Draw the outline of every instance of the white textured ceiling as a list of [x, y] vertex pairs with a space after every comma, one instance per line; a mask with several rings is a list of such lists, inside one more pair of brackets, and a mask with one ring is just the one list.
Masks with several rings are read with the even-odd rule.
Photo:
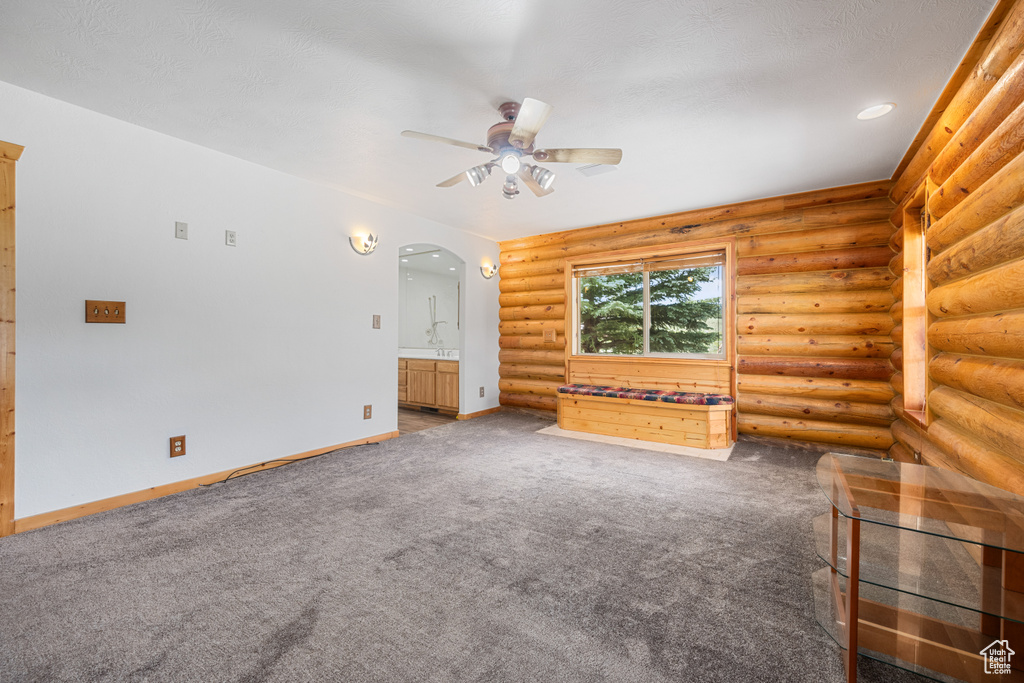
[[[0, 48], [1, 80], [291, 174], [330, 185], [478, 234], [501, 239], [889, 177], [993, 6], [994, 0], [366, 0], [0, 0], [4, 28]], [[496, 105], [529, 96], [551, 103], [556, 109], [537, 139], [537, 147], [622, 147], [625, 157], [616, 172], [585, 178], [573, 164], [548, 164], [558, 174], [553, 195], [538, 199], [527, 191], [511, 202], [501, 197], [499, 176], [474, 189], [467, 183], [440, 190], [434, 184], [490, 158], [478, 152], [399, 137], [404, 128], [485, 144], [487, 127], [499, 121]], [[898, 110], [879, 121], [859, 122], [854, 116], [863, 106], [895, 100]]]

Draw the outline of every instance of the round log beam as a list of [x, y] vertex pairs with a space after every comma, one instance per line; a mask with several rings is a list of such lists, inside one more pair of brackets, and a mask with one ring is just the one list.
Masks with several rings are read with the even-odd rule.
[[927, 267], [927, 276], [934, 285], [941, 285], [948, 281], [971, 276], [999, 264], [1024, 257], [1024, 205], [988, 226], [976, 232], [942, 252], [933, 255]]
[[888, 336], [840, 335], [739, 335], [737, 342], [737, 351], [739, 355], [750, 356], [758, 355], [771, 356], [847, 357], [854, 358], [888, 358], [895, 348]]
[[887, 266], [892, 256], [892, 249], [887, 246], [874, 246], [850, 249], [840, 249], [740, 258], [737, 262], [737, 274], [741, 276], [766, 274], [881, 267]]
[[894, 398], [895, 394], [889, 382], [879, 381], [830, 379], [828, 378], [795, 378], [764, 375], [743, 375], [738, 377], [737, 382], [740, 395], [746, 393], [765, 394], [785, 396], [799, 396], [822, 399], [887, 404]]
[[789, 314], [820, 313], [853, 313], [888, 312], [895, 301], [888, 290], [859, 290], [861, 291], [802, 294], [771, 294], [751, 295], [739, 297], [737, 301], [737, 314]]
[[941, 252], [982, 228], [994, 222], [1002, 216], [1024, 203], [1024, 154], [1017, 156], [958, 204], [930, 227], [928, 237], [928, 244], [934, 253]]
[[498, 355], [499, 363], [519, 363], [532, 364], [555, 365], [559, 367], [564, 367], [565, 355], [564, 351], [560, 350], [508, 349], [500, 349]]
[[1000, 405], [988, 400], [945, 386], [933, 390], [929, 395], [928, 403], [934, 413], [966, 433], [974, 435], [996, 449], [1005, 453], [1018, 453], [1024, 440], [1024, 412]]
[[499, 404], [503, 406], [528, 408], [555, 412], [557, 407], [555, 396], [539, 396], [501, 392], [499, 395]]
[[1024, 359], [1024, 309], [1005, 313], [964, 318], [941, 319], [931, 324], [928, 330], [928, 342], [937, 350], [955, 353]]
[[765, 394], [742, 393], [737, 401], [737, 407], [741, 414], [757, 414], [844, 423], [867, 424], [886, 426], [890, 425], [896, 417], [890, 405], [882, 404], [850, 402], [787, 396], [776, 396]]
[[741, 276], [736, 279], [736, 296], [760, 294], [778, 294], [846, 291], [885, 288], [892, 285], [896, 278], [887, 267], [761, 275]]
[[931, 360], [928, 367], [929, 374], [935, 382], [1018, 410], [1024, 410], [1024, 362], [1015, 360], [995, 359], [944, 353], [939, 353]]
[[745, 414], [741, 413], [738, 417], [737, 424], [740, 433], [798, 440], [846, 445], [883, 450], [887, 450], [893, 444], [893, 438], [888, 427], [866, 425], [842, 424], [828, 421], [806, 420], [774, 416]]
[[768, 315], [742, 315], [737, 317], [737, 334], [766, 335], [770, 334], [793, 335], [813, 334], [828, 335], [886, 335], [893, 327], [893, 321], [887, 313]]
[[549, 305], [506, 307], [499, 308], [499, 320], [542, 320], [546, 321], [559, 320], [564, 321], [565, 315], [565, 304], [547, 304]]
[[955, 173], [981, 144], [987, 140], [1003, 121], [1007, 119], [1024, 100], [1024, 57], [1018, 55], [941, 151], [931, 166], [930, 173], [931, 180], [940, 186]]
[[966, 279], [955, 281], [933, 289], [927, 296], [926, 301], [929, 310], [935, 315], [941, 317], [976, 314], [1024, 308], [1024, 287], [1020, 286], [1024, 279], [1024, 259], [998, 267]]
[[803, 358], [750, 356], [738, 358], [737, 371], [740, 375], [773, 375], [795, 377], [816, 377], [863, 380], [887, 380], [892, 376], [894, 371], [888, 359], [844, 358]]

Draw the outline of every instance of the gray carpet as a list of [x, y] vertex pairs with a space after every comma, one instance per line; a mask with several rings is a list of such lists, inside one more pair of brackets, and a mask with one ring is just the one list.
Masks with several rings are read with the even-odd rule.
[[[0, 681], [532, 681], [545, 682], [606, 681], [839, 682], [842, 676], [839, 652], [815, 623], [810, 575], [817, 568], [810, 521], [828, 507], [813, 478], [814, 452], [741, 441], [725, 463], [534, 434], [545, 422], [532, 415], [502, 413], [339, 452], [309, 461], [0, 540]], [[922, 679], [867, 661], [859, 667], [864, 683]]]

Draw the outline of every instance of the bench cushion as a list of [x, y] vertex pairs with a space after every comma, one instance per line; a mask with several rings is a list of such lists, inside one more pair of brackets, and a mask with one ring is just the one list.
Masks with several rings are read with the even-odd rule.
[[558, 387], [558, 393], [619, 398], [696, 405], [709, 405], [734, 404], [734, 399], [731, 395], [688, 392], [679, 392], [656, 390], [635, 389], [631, 388], [578, 384], [569, 384]]

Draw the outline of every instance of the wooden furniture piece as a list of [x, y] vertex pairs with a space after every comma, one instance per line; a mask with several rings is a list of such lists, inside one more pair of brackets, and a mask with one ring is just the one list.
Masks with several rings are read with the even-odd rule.
[[842, 649], [847, 683], [856, 682], [858, 654], [943, 681], [1024, 681], [1024, 550], [1024, 498], [948, 470], [919, 465], [829, 453], [817, 462], [817, 480], [832, 505], [831, 512], [815, 520], [815, 538], [819, 557], [829, 565], [814, 574], [816, 616], [819, 622]]
[[[729, 447], [736, 437], [735, 405], [693, 405], [593, 396], [570, 395], [558, 393], [555, 400], [559, 427], [563, 429], [708, 449]], [[620, 357], [569, 355], [566, 361], [566, 383], [629, 387], [633, 389], [735, 395], [735, 375], [729, 360], [689, 360], [646, 358], [641, 361]]]
[[732, 444], [732, 422], [733, 404], [696, 405], [628, 398], [559, 393], [557, 397], [557, 424], [562, 429], [707, 449], [726, 448]]
[[399, 358], [398, 403], [404, 406], [433, 408], [443, 412], [457, 413], [459, 409], [459, 361], [450, 361]]

